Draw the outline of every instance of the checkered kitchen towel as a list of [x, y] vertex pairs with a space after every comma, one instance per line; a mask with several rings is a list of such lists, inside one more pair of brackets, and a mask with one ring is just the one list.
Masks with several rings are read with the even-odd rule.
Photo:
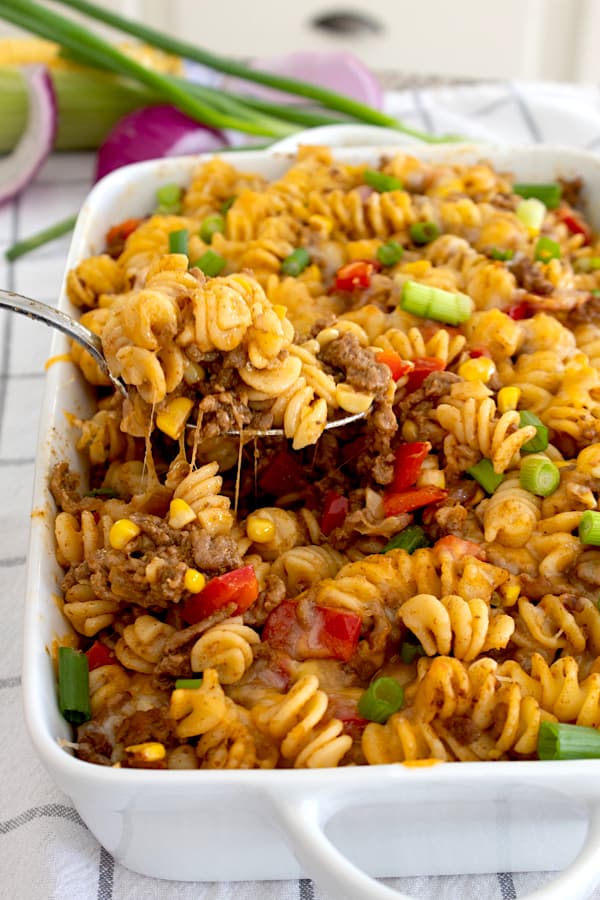
[[[23, 610], [28, 532], [37, 426], [50, 334], [43, 326], [4, 312], [0, 313], [0, 583], [0, 761], [0, 896], [9, 900], [255, 900], [328, 900], [311, 880], [252, 883], [199, 883], [165, 882], [139, 876], [118, 865], [87, 830], [69, 801], [52, 783], [33, 752], [23, 722], [20, 686]], [[461, 134], [473, 139], [520, 143], [557, 143], [600, 151], [600, 89], [595, 85], [502, 82], [391, 91], [386, 96], [387, 109], [412, 125], [439, 134]], [[71, 154], [52, 157], [34, 182], [14, 204], [0, 208], [0, 285], [50, 303], [56, 302], [68, 246], [67, 237], [10, 264], [4, 261], [3, 251], [14, 242], [76, 211], [90, 187], [94, 161], [89, 154]], [[542, 885], [549, 876], [544, 874], [501, 873], [482, 876], [423, 877], [389, 880], [400, 890], [414, 897], [459, 900], [512, 900]]]

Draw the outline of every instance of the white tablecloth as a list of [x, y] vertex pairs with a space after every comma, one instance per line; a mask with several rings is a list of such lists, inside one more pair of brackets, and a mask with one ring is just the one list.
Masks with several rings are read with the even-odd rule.
[[[252, 883], [198, 883], [166, 882], [138, 876], [116, 863], [86, 829], [67, 797], [54, 786], [33, 752], [23, 721], [20, 685], [23, 608], [30, 507], [38, 417], [44, 386], [44, 367], [51, 335], [43, 325], [0, 311], [0, 517], [0, 744], [3, 773], [0, 790], [0, 897], [17, 900], [225, 900], [327, 900], [310, 880]], [[518, 143], [540, 142], [565, 144], [590, 150], [600, 150], [600, 90], [594, 85], [501, 83], [400, 91], [386, 95], [387, 108], [412, 125], [439, 134], [460, 134], [476, 139]], [[68, 154], [51, 158], [33, 183], [14, 204], [0, 208], [0, 285], [50, 303], [56, 302], [68, 246], [66, 237], [8, 265], [3, 251], [14, 242], [77, 211], [91, 184], [93, 161], [91, 154]], [[542, 874], [501, 873], [492, 875], [396, 879], [389, 882], [410, 896], [440, 900], [512, 900], [542, 885], [549, 876]]]

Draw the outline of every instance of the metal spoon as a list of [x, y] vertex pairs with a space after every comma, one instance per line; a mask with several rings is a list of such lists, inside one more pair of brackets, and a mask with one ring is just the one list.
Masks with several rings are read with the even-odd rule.
[[[58, 309], [12, 291], [0, 289], [0, 308], [5, 308], [34, 320], [39, 321], [62, 332], [77, 342], [91, 355], [102, 371], [110, 380], [114, 387], [126, 397], [128, 396], [128, 385], [119, 377], [112, 373], [103, 352], [101, 338], [77, 320]], [[325, 430], [342, 427], [364, 418], [365, 413], [361, 412], [327, 422]], [[282, 428], [273, 428], [265, 430], [244, 429], [243, 433], [245, 437], [285, 436]], [[224, 434], [239, 436], [240, 430], [229, 430]], [[193, 424], [186, 427], [194, 428]]]

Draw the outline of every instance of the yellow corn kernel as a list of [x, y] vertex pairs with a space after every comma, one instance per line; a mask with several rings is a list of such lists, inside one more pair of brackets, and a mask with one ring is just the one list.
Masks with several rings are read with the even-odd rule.
[[159, 429], [176, 441], [182, 433], [194, 405], [194, 400], [184, 397], [178, 397], [169, 401], [163, 410], [158, 413], [156, 419], [156, 424]]
[[286, 318], [287, 312], [287, 307], [282, 304], [273, 304], [273, 310], [279, 319], [282, 320]]
[[196, 514], [186, 501], [179, 498], [175, 498], [170, 502], [168, 525], [175, 529], [181, 529], [196, 519]]
[[272, 540], [275, 535], [275, 524], [269, 519], [257, 515], [248, 517], [246, 525], [247, 537], [255, 543], [266, 543]]
[[407, 420], [403, 423], [402, 430], [402, 436], [405, 441], [409, 442], [418, 440], [419, 434], [417, 426], [413, 421]]
[[487, 357], [483, 356], [475, 359], [469, 359], [460, 365], [458, 372], [459, 376], [468, 381], [475, 381], [480, 380], [486, 384], [496, 371], [495, 363]]
[[419, 475], [416, 483], [418, 487], [429, 486], [445, 489], [446, 485], [446, 481], [444, 471], [437, 469], [423, 469]]
[[374, 397], [370, 394], [359, 392], [347, 384], [342, 383], [337, 385], [336, 390], [336, 400], [340, 408], [352, 414], [356, 414], [366, 412], [370, 409]]
[[520, 588], [518, 584], [510, 584], [510, 583], [501, 587], [501, 592], [504, 598], [504, 606], [513, 606], [517, 601], [520, 595]]
[[578, 454], [577, 458], [576, 467], [579, 472], [592, 475], [596, 478], [600, 477], [600, 443], [594, 443], [585, 448]]
[[328, 217], [319, 214], [315, 214], [309, 217], [308, 222], [310, 228], [318, 232], [325, 237], [329, 237], [333, 229], [333, 221]]
[[409, 262], [402, 265], [400, 271], [405, 274], [411, 277], [418, 278], [423, 276], [428, 272], [431, 267], [430, 262], [424, 259]]
[[497, 396], [497, 406], [499, 411], [503, 414], [517, 409], [521, 394], [521, 388], [510, 386], [501, 388]]
[[109, 533], [109, 541], [112, 548], [118, 550], [123, 550], [128, 543], [140, 534], [141, 528], [130, 519], [119, 519], [111, 527]]
[[206, 579], [204, 575], [196, 569], [188, 568], [185, 573], [184, 578], [184, 588], [191, 593], [198, 593], [203, 590], [206, 584]]
[[377, 239], [371, 239], [367, 240], [360, 240], [347, 242], [346, 248], [347, 257], [349, 261], [355, 261], [367, 259], [375, 259], [377, 254], [378, 247], [381, 246], [381, 241]]
[[135, 745], [131, 745], [125, 748], [126, 752], [132, 755], [136, 761], [143, 762], [158, 762], [165, 758], [166, 752], [164, 745], [158, 742], [147, 742]]

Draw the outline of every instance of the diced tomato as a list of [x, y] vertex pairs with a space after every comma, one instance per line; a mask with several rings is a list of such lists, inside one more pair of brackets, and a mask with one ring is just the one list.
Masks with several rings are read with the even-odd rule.
[[118, 224], [111, 227], [106, 234], [106, 241], [107, 247], [120, 241], [125, 241], [138, 227], [143, 220], [140, 218], [129, 218]]
[[475, 542], [452, 535], [447, 535], [437, 541], [433, 548], [438, 552], [452, 556], [456, 561], [466, 556], [473, 556], [481, 560], [486, 560], [486, 554], [484, 548]]
[[349, 500], [334, 490], [329, 490], [325, 496], [323, 512], [321, 523], [321, 529], [324, 534], [327, 535], [336, 528], [342, 525], [349, 511]]
[[285, 600], [269, 614], [262, 633], [262, 640], [277, 649], [284, 650], [292, 657], [299, 660], [314, 658], [335, 658], [347, 662], [356, 650], [361, 629], [361, 619], [358, 615], [342, 610], [313, 605], [303, 604], [303, 620], [298, 619], [296, 601]]
[[329, 700], [327, 712], [332, 718], [338, 719], [344, 724], [344, 733], [349, 734], [354, 738], [359, 738], [362, 731], [367, 725], [369, 720], [362, 718], [358, 712], [358, 701], [353, 697], [349, 697], [342, 694], [337, 694], [333, 692], [329, 694]]
[[520, 320], [532, 317], [533, 313], [530, 304], [525, 301], [518, 303], [511, 306], [506, 310], [507, 314], [514, 320]]
[[414, 368], [408, 374], [406, 389], [408, 393], [412, 392], [421, 387], [422, 384], [426, 377], [433, 372], [444, 370], [445, 366], [442, 360], [435, 357], [423, 357], [413, 359]]
[[306, 481], [306, 477], [302, 467], [290, 452], [286, 450], [280, 450], [272, 456], [259, 479], [259, 485], [262, 491], [279, 497], [299, 489]]
[[259, 585], [252, 565], [248, 565], [214, 578], [208, 582], [204, 589], [188, 598], [181, 610], [182, 619], [189, 624], [194, 624], [203, 620], [216, 611], [232, 603], [236, 604], [235, 613], [240, 614], [246, 611], [257, 598], [259, 591]]
[[486, 348], [477, 347], [479, 348], [474, 348], [469, 351], [469, 358], [475, 359], [484, 357], [491, 358], [490, 351]]
[[110, 665], [115, 663], [115, 657], [114, 652], [101, 641], [96, 640], [85, 654], [87, 658], [89, 671], [92, 671], [97, 668], [106, 665]]
[[343, 266], [337, 271], [334, 286], [337, 291], [351, 291], [370, 287], [372, 274], [381, 268], [380, 264], [375, 260], [357, 260]]
[[403, 360], [396, 352], [383, 350], [377, 354], [376, 359], [378, 363], [387, 365], [391, 372], [393, 380], [397, 381], [402, 377], [410, 372], [413, 368], [413, 364], [411, 361]]
[[588, 225], [584, 222], [580, 216], [567, 206], [557, 211], [558, 219], [564, 223], [571, 233], [576, 234], [580, 234], [584, 236], [584, 244], [590, 244], [593, 236], [592, 232]]
[[389, 488], [389, 493], [395, 493], [413, 486], [416, 481], [424, 460], [431, 449], [431, 442], [410, 442], [401, 445], [395, 450], [394, 475]]
[[448, 494], [448, 490], [429, 486], [425, 486], [420, 488], [415, 488], [401, 492], [385, 494], [383, 499], [384, 513], [386, 517], [406, 513], [427, 505], [438, 502], [446, 498]]

